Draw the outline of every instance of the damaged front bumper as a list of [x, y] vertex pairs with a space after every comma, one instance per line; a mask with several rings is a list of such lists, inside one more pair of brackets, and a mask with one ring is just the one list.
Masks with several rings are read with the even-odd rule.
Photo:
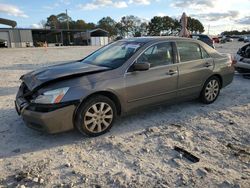
[[79, 103], [79, 101], [72, 101], [63, 103], [53, 104], [37, 104], [31, 103], [23, 97], [23, 89], [24, 88], [20, 87], [16, 98], [15, 105], [17, 113], [22, 117], [26, 125], [31, 128], [39, 131], [46, 132], [51, 134], [68, 131], [74, 128], [73, 120], [74, 112], [76, 108], [76, 107]]
[[237, 54], [236, 57], [236, 61], [237, 61], [235, 65], [234, 66], [237, 71], [241, 73], [250, 73], [250, 58], [244, 58], [241, 56]]

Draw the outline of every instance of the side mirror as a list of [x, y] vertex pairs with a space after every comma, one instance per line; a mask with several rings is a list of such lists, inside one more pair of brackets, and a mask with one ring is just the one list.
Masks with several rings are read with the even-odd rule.
[[133, 66], [133, 71], [144, 71], [149, 70], [150, 66], [150, 63], [146, 62], [142, 62], [144, 63], [135, 63]]

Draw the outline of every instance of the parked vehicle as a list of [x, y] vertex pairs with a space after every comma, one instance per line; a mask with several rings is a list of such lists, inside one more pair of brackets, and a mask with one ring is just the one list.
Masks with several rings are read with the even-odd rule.
[[2, 39], [0, 39], [0, 48], [7, 48], [8, 46], [7, 41]]
[[231, 56], [228, 54], [221, 54], [204, 43], [193, 39], [174, 37], [147, 37], [143, 38], [124, 39], [108, 45], [98, 50], [85, 58], [78, 61], [57, 65], [36, 70], [21, 76], [22, 83], [17, 94], [15, 103], [17, 112], [21, 115], [26, 124], [31, 128], [51, 133], [55, 133], [69, 130], [75, 127], [82, 133], [92, 136], [101, 135], [109, 130], [117, 116], [124, 115], [140, 108], [153, 105], [193, 99], [198, 98], [205, 104], [213, 103], [219, 95], [220, 90], [232, 82], [234, 73], [234, 68], [231, 64]]
[[237, 53], [235, 58], [236, 62], [235, 66], [234, 64], [236, 70], [240, 73], [243, 73], [243, 75], [248, 75], [249, 77], [250, 73], [250, 44], [248, 44], [239, 49]]
[[220, 42], [223, 43], [229, 42], [233, 42], [233, 38], [232, 38], [228, 36], [223, 36]]
[[240, 37], [238, 40], [239, 42], [243, 42], [244, 41], [244, 37]]
[[245, 43], [250, 42], [250, 36], [246, 36], [245, 35], [244, 40]]
[[214, 37], [212, 38], [214, 42], [215, 43], [220, 43], [220, 39], [218, 37]]
[[191, 38], [198, 40], [199, 40], [205, 43], [213, 48], [216, 48], [214, 47], [214, 43], [213, 39], [211, 39], [208, 35], [200, 34], [193, 34], [192, 33]]

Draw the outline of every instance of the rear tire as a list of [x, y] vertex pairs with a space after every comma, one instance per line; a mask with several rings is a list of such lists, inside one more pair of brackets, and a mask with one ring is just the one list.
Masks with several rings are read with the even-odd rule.
[[220, 79], [216, 76], [212, 76], [206, 81], [204, 85], [200, 96], [201, 102], [203, 102], [205, 104], [210, 104], [214, 102], [216, 100], [220, 93], [221, 84]]
[[85, 134], [92, 137], [101, 135], [105, 133], [110, 130], [117, 115], [116, 107], [113, 101], [107, 97], [102, 95], [97, 95], [92, 97], [86, 101], [81, 105], [77, 111], [76, 116], [75, 124], [80, 133]]

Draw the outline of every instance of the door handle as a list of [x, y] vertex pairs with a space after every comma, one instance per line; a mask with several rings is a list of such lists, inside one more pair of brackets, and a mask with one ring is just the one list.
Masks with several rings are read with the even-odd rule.
[[204, 64], [204, 67], [211, 67], [213, 65], [211, 63], [207, 62]]
[[167, 74], [168, 75], [173, 75], [178, 73], [178, 71], [176, 70], [169, 70]]

